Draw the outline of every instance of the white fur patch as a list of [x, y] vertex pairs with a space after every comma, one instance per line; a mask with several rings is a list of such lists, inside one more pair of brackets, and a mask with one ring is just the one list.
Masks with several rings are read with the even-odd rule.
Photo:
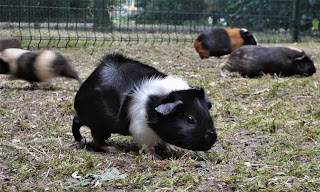
[[294, 47], [286, 47], [288, 48], [295, 51], [300, 52], [300, 53], [303, 52], [302, 50]]
[[31, 51], [15, 48], [9, 48], [7, 49], [6, 49], [2, 52], [1, 57], [3, 60], [4, 61], [8, 63], [9, 65], [10, 74], [14, 75], [17, 71], [18, 66], [17, 63], [18, 58], [23, 54]]
[[220, 70], [220, 75], [224, 78], [228, 77], [227, 76], [223, 71], [223, 69]]
[[57, 56], [55, 52], [49, 51], [42, 51], [37, 57], [34, 64], [36, 77], [37, 76], [40, 80], [41, 81], [46, 81], [51, 79], [55, 77], [56, 75], [54, 72], [54, 67], [53, 69], [52, 63], [56, 58]]
[[245, 28], [241, 28], [241, 30], [243, 30], [245, 32], [249, 31]]
[[259, 44], [255, 36], [255, 35], [252, 34], [253, 37], [257, 44], [255, 45], [259, 46]]
[[163, 142], [154, 131], [149, 127], [147, 123], [147, 119], [146, 104], [150, 95], [167, 95], [173, 91], [180, 90], [186, 90], [191, 88], [186, 81], [175, 77], [168, 76], [164, 78], [153, 78], [144, 80], [137, 88], [132, 95], [132, 99], [128, 112], [131, 123], [130, 124], [129, 130], [133, 137], [135, 141], [141, 145], [146, 145], [147, 149], [153, 148], [156, 143]]

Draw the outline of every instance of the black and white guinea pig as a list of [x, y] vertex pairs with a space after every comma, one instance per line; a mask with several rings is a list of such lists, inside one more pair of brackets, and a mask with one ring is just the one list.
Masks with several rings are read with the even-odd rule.
[[231, 53], [229, 58], [226, 63], [224, 63], [221, 69], [221, 74], [224, 78], [226, 76], [223, 72], [225, 69], [231, 72], [239, 72], [242, 76], [255, 77], [260, 76], [263, 74], [275, 74], [283, 76], [300, 75], [310, 76], [316, 72], [316, 69], [312, 60], [310, 56], [300, 49], [290, 47], [278, 46], [274, 47], [270, 47], [252, 46], [248, 45], [240, 48]]
[[69, 63], [67, 59], [60, 54], [53, 51], [48, 50], [40, 52], [33, 52], [26, 50], [15, 48], [4, 49], [0, 54], [0, 74], [10, 74], [13, 78], [25, 80], [31, 82], [44, 82], [49, 80], [55, 77], [61, 76], [75, 79], [81, 84], [82, 82], [77, 73], [72, 67]]
[[218, 57], [229, 54], [233, 51], [244, 45], [258, 45], [257, 39], [251, 32], [244, 28], [211, 28], [213, 29], [206, 30], [201, 33], [195, 41], [194, 46], [199, 55], [201, 59], [207, 58], [211, 56], [215, 56]]
[[77, 113], [74, 118], [72, 127], [73, 135], [76, 141], [81, 141], [83, 138], [80, 133], [81, 126], [85, 125], [89, 127], [94, 141], [99, 150], [106, 151], [112, 150], [112, 147], [106, 145], [105, 140], [111, 136], [111, 133], [118, 133], [124, 135], [132, 135], [135, 141], [142, 146], [145, 146], [145, 152], [149, 155], [155, 156], [154, 146], [158, 143], [163, 144], [170, 150], [179, 147], [196, 151], [205, 151], [211, 149], [217, 138], [217, 133], [212, 119], [209, 112], [211, 105], [202, 88], [192, 87], [185, 81], [179, 78], [165, 75], [154, 68], [137, 61], [127, 58], [120, 54], [111, 54], [105, 56], [101, 63], [85, 81], [81, 86], [75, 97], [74, 107]]

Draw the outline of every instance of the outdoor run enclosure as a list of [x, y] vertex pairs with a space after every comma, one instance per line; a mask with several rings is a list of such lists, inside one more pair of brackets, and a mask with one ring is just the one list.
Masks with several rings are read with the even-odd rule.
[[254, 33], [260, 43], [279, 43], [319, 41], [320, 0], [198, 0], [120, 0], [58, 0], [54, 1], [40, 0], [1, 0], [0, 5], [0, 17], [1, 35], [20, 37], [25, 47], [64, 47], [99, 46], [110, 45], [114, 43], [143, 43], [147, 42], [156, 43], [162, 43], [193, 42], [202, 30], [214, 27], [232, 27], [246, 28]]

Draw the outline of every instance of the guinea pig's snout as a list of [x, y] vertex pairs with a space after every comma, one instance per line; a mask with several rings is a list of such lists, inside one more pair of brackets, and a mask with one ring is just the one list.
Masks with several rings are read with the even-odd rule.
[[317, 71], [314, 69], [311, 69], [307, 72], [301, 74], [304, 76], [311, 76]]
[[316, 68], [315, 67], [311, 67], [313, 68], [309, 69], [309, 72], [310, 76], [316, 72]]
[[208, 130], [206, 134], [206, 138], [209, 142], [210, 141], [214, 143], [215, 142], [217, 138], [217, 134], [215, 130]]

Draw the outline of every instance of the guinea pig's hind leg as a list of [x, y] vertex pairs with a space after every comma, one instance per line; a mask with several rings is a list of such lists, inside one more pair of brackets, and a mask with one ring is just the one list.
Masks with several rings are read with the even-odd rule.
[[50, 88], [52, 85], [52, 80], [50, 79], [51, 80], [47, 80], [40, 84], [42, 86], [40, 87], [46, 88]]
[[8, 79], [13, 81], [14, 80], [18, 80], [18, 78], [12, 75], [11, 74], [8, 78]]
[[39, 89], [39, 84], [36, 82], [30, 82], [30, 86], [29, 84], [28, 89], [33, 90]]
[[[99, 151], [115, 153], [119, 151], [119, 149], [117, 147], [113, 146], [108, 146], [105, 141], [107, 139], [111, 136], [111, 133], [99, 132], [95, 132], [91, 130], [92, 136], [97, 150]], [[98, 130], [105, 130], [103, 129], [95, 129]]]
[[103, 152], [115, 153], [119, 152], [119, 149], [117, 147], [113, 146], [107, 146], [106, 144], [101, 146], [100, 145], [100, 150], [105, 151]]
[[86, 143], [88, 142], [85, 137], [84, 139], [80, 133], [80, 129], [82, 125], [83, 127], [83, 124], [82, 124], [77, 116], [74, 116], [72, 128], [73, 135], [75, 139], [75, 141], [80, 141], [84, 143]]
[[155, 153], [155, 148], [153, 147], [146, 147], [144, 151], [145, 151], [145, 157], [143, 158], [147, 159], [152, 158], [154, 160], [161, 160], [161, 157]]

